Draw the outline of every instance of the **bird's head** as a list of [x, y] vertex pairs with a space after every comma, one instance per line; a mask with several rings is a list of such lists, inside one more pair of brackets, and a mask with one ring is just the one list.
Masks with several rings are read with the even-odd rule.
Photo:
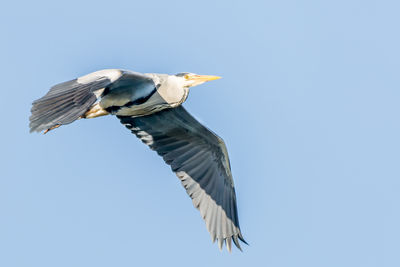
[[222, 77], [217, 76], [207, 75], [200, 75], [192, 73], [179, 73], [174, 76], [178, 77], [181, 80], [184, 86], [185, 87], [189, 88], [190, 87], [196, 86], [208, 81], [220, 79]]

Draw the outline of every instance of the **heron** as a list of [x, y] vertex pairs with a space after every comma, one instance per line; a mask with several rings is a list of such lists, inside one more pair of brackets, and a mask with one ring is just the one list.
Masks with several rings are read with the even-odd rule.
[[113, 115], [145, 144], [160, 155], [180, 180], [187, 193], [191, 198], [194, 206], [199, 210], [209, 232], [213, 243], [217, 241], [220, 251], [225, 244], [227, 251], [231, 252], [232, 242], [241, 250], [240, 242], [247, 244], [242, 235], [239, 224], [235, 189], [227, 149], [223, 139], [203, 125], [187, 112], [182, 104], [187, 99], [190, 88], [222, 77], [207, 75], [200, 75], [186, 72], [174, 75], [150, 73], [140, 73], [132, 71], [119, 69], [105, 69], [53, 86], [42, 98], [35, 100], [32, 104], [30, 120], [30, 132], [48, 132], [63, 125], [69, 124], [79, 119], [89, 119], [107, 115]]

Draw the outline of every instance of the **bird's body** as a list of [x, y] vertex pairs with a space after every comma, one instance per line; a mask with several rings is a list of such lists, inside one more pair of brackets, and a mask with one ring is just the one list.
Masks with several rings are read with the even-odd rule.
[[93, 118], [110, 114], [118, 117], [124, 125], [152, 149], [162, 156], [176, 174], [193, 200], [195, 207], [199, 209], [213, 240], [218, 240], [220, 249], [225, 241], [229, 251], [232, 240], [239, 249], [239, 239], [245, 242], [241, 234], [237, 214], [235, 193], [226, 146], [222, 139], [195, 120], [181, 105], [188, 98], [189, 88], [220, 77], [182, 73], [176, 75], [158, 74], [143, 74], [130, 71], [115, 69], [108, 69], [95, 72], [67, 82], [59, 84], [51, 88], [47, 94], [33, 103], [30, 125], [31, 131], [47, 131], [83, 118]]
[[188, 96], [189, 88], [183, 86], [182, 81], [175, 76], [162, 74], [142, 74], [124, 71], [120, 74], [122, 78], [119, 83], [115, 84], [112, 89], [107, 92], [101, 99], [99, 103], [100, 107], [114, 115], [123, 116], [139, 116], [148, 115], [166, 108], [173, 108], [183, 103]]

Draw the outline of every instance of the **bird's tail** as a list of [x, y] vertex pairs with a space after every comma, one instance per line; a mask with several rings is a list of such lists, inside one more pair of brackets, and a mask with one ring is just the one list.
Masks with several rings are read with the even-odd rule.
[[53, 86], [45, 96], [33, 102], [31, 111], [30, 122], [30, 132], [38, 132], [43, 131], [47, 132], [62, 125], [68, 124], [80, 118], [83, 118], [94, 106], [100, 108], [94, 103], [96, 103], [99, 90], [107, 86], [108, 80], [99, 80], [83, 84], [76, 79]]

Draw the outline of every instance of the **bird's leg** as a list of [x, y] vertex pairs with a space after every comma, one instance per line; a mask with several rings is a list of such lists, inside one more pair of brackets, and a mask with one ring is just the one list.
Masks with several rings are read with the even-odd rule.
[[81, 116], [81, 118], [85, 118], [87, 119], [94, 118], [107, 115], [110, 114], [107, 111], [100, 107], [99, 103], [98, 103], [94, 105], [93, 105], [85, 114]]
[[47, 129], [42, 133], [45, 134], [48, 132], [61, 126], [62, 125], [58, 124], [56, 125], [51, 127]]

